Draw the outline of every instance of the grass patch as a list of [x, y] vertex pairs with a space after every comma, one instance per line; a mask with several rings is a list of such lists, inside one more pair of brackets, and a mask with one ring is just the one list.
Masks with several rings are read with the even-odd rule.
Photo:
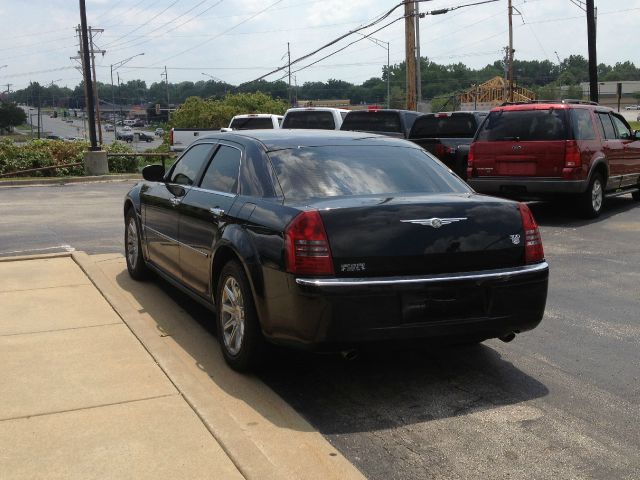
[[629, 122], [630, 126], [633, 130], [640, 130], [640, 121], [633, 121]]

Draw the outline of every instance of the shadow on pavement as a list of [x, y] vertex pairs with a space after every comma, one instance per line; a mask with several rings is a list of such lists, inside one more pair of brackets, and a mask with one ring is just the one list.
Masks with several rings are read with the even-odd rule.
[[[366, 351], [354, 360], [347, 361], [337, 354], [316, 354], [275, 347], [270, 351], [270, 358], [258, 376], [324, 435], [387, 429], [511, 405], [547, 395], [548, 391], [544, 385], [502, 358], [488, 343], [484, 345], [446, 347], [400, 348]], [[157, 277], [149, 282], [158, 287], [182, 310], [213, 337], [194, 340], [171, 335], [205, 372], [223, 380], [218, 384], [231, 395], [239, 396], [233, 381], [242, 381], [242, 375], [211, 371], [218, 363], [210, 361], [212, 348], [219, 355], [214, 326], [214, 314]], [[175, 319], [164, 302], [151, 303], [152, 296], [136, 295], [136, 289], [125, 270], [115, 279], [121, 287], [133, 293], [142, 306], [157, 322], [159, 330], [169, 332], [175, 331]], [[183, 327], [192, 331], [195, 325]]]
[[580, 217], [576, 206], [570, 199], [545, 202], [532, 202], [528, 204], [531, 209], [537, 222], [541, 226], [555, 226], [578, 227], [592, 224], [596, 224], [616, 215], [623, 213], [638, 207], [640, 203], [631, 199], [630, 195], [606, 199], [601, 215], [595, 219], [585, 219]]

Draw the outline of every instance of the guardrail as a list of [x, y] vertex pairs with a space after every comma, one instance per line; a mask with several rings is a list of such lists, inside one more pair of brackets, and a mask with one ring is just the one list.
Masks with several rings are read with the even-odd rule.
[[0, 174], [0, 177], [6, 177], [23, 174], [28, 173], [32, 173], [56, 169], [61, 168], [66, 168], [79, 166], [83, 165], [83, 162], [76, 162], [78, 163], [65, 164], [52, 166], [42, 167], [11, 172]]
[[165, 159], [168, 157], [174, 157], [176, 156], [175, 152], [167, 152], [165, 153], [107, 153], [107, 157], [133, 156], [134, 157], [162, 157], [162, 165], [166, 170]]
[[[64, 164], [28, 169], [0, 174], [0, 178], [4, 177], [17, 176], [22, 174], [33, 173], [64, 168], [74, 167], [83, 165], [83, 162], [75, 162], [77, 163]], [[176, 156], [174, 152], [162, 153], [130, 153], [107, 153], [107, 157], [133, 156], [134, 157], [162, 157], [162, 166], [166, 169], [165, 159], [168, 157], [174, 157]]]

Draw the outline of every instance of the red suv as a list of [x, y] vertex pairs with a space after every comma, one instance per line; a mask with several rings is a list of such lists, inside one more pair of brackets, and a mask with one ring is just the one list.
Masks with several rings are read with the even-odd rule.
[[583, 215], [592, 218], [600, 215], [605, 197], [632, 193], [634, 200], [640, 200], [640, 132], [631, 130], [626, 120], [612, 109], [588, 102], [567, 101], [556, 103], [508, 104], [494, 108], [479, 129], [470, 148], [467, 174], [469, 184], [478, 192], [523, 199], [544, 199], [568, 194], [575, 198]]

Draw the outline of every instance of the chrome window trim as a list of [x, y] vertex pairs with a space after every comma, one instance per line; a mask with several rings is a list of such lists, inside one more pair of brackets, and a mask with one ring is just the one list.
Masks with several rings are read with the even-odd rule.
[[160, 232], [152, 228], [145, 225], [143, 229], [148, 230], [161, 237], [171, 242], [180, 245], [178, 246], [183, 246], [201, 255], [201, 256], [208, 257], [208, 253], [202, 251], [191, 246], [181, 242]]
[[465, 281], [478, 281], [500, 279], [508, 279], [517, 276], [540, 272], [548, 270], [548, 262], [543, 262], [538, 264], [494, 270], [432, 275], [428, 276], [384, 277], [356, 278], [296, 278], [296, 283], [301, 286], [316, 287], [355, 287], [407, 285], [426, 283], [426, 284], [442, 282]]
[[237, 192], [236, 194], [225, 192], [197, 187], [191, 187], [191, 190], [207, 193], [211, 193], [224, 196], [226, 197], [233, 198], [237, 197], [238, 196]]

